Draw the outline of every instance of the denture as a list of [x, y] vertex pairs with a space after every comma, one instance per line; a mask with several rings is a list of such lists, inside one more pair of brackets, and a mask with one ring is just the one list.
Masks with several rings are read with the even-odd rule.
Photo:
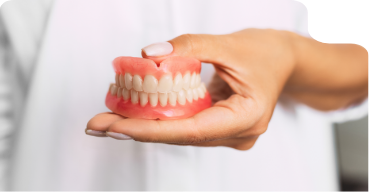
[[188, 118], [205, 109], [211, 106], [211, 98], [206, 89], [205, 85], [201, 80], [200, 74], [201, 68], [201, 62], [193, 58], [174, 56], [164, 60], [160, 63], [156, 63], [152, 60], [148, 59], [131, 57], [118, 57], [113, 62], [113, 66], [116, 74], [115, 79], [115, 83], [111, 84], [106, 97], [106, 106], [115, 113], [119, 114], [125, 117], [147, 119], [159, 119], [163, 120]]

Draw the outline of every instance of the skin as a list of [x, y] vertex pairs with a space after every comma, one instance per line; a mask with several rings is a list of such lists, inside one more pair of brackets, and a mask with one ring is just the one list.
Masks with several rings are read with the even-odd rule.
[[136, 141], [199, 146], [225, 146], [240, 150], [248, 150], [254, 145], [259, 136], [266, 131], [278, 98], [285, 97], [298, 101], [318, 110], [327, 111], [345, 108], [358, 103], [365, 99], [368, 93], [368, 53], [363, 47], [352, 44], [325, 44], [309, 38], [303, 37], [291, 32], [266, 29], [248, 29], [225, 35], [202, 35], [186, 34], [169, 41], [175, 49], [170, 55], [153, 58], [147, 56], [143, 52], [143, 57], [154, 59], [158, 61], [174, 55], [193, 57], [203, 62], [212, 63], [216, 69], [217, 73], [208, 89], [213, 99], [214, 105], [190, 118], [178, 120], [160, 121], [154, 120], [128, 119], [112, 113], [104, 113], [96, 115], [88, 122], [87, 129], [120, 133], [130, 136]]

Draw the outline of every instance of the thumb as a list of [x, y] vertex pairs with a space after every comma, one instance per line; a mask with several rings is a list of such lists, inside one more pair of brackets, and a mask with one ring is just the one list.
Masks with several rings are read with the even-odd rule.
[[192, 57], [204, 62], [216, 64], [222, 63], [225, 55], [225, 41], [226, 35], [218, 35], [196, 34], [186, 34], [177, 37], [167, 42], [155, 43], [145, 47], [142, 50], [142, 57], [145, 58], [151, 59], [158, 63], [169, 57], [176, 56]]

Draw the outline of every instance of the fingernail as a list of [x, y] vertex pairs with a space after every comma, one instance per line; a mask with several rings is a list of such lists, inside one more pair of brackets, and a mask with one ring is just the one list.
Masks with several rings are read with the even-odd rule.
[[105, 131], [99, 131], [88, 129], [86, 129], [85, 132], [87, 135], [99, 137], [106, 137]]
[[173, 45], [168, 42], [162, 42], [158, 43], [155, 43], [147, 46], [142, 49], [142, 51], [144, 51], [147, 56], [162, 56], [170, 54], [173, 50]]
[[129, 136], [124, 134], [112, 132], [106, 132], [106, 135], [112, 138], [119, 140], [130, 140], [133, 139]]

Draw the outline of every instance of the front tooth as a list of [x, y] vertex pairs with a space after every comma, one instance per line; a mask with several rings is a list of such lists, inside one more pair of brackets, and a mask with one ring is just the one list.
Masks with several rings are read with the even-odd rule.
[[194, 100], [198, 100], [198, 94], [196, 89], [192, 89], [193, 97]]
[[146, 75], [144, 79], [143, 86], [143, 90], [148, 93], [156, 93], [157, 91], [158, 82], [157, 80], [154, 76], [150, 75]]
[[185, 105], [186, 103], [186, 95], [184, 90], [182, 90], [178, 92], [178, 98], [177, 96], [178, 100], [178, 103], [181, 105]]
[[172, 106], [176, 106], [177, 94], [176, 92], [169, 92], [168, 95], [169, 100], [169, 104]]
[[142, 107], [146, 106], [146, 105], [148, 102], [148, 93], [144, 92], [139, 92], [139, 96], [140, 104]]
[[128, 88], [123, 88], [123, 89], [122, 93], [123, 97], [124, 100], [128, 100], [130, 97], [130, 90], [126, 89]]
[[191, 76], [189, 72], [185, 74], [183, 78], [183, 89], [188, 90], [190, 86]]
[[149, 93], [149, 101], [151, 106], [154, 107], [157, 105], [158, 101], [158, 93]]
[[173, 91], [178, 92], [181, 90], [182, 90], [183, 82], [182, 75], [183, 74], [179, 73], [175, 76], [173, 84]]
[[121, 74], [120, 73], [119, 80], [120, 87], [124, 88], [125, 87], [125, 83], [124, 76], [125, 75]]
[[117, 87], [116, 85], [112, 85], [110, 91], [111, 95], [115, 96], [117, 93], [118, 88]]
[[191, 104], [193, 100], [193, 96], [191, 88], [190, 90], [186, 90], [185, 93], [186, 91], [186, 96], [187, 102], [188, 100]]
[[138, 92], [134, 90], [131, 90], [131, 101], [133, 104], [137, 104], [138, 102], [138, 98], [139, 100], [138, 96]]
[[170, 75], [163, 75], [159, 81], [157, 89], [158, 92], [162, 93], [166, 93], [172, 90], [173, 85], [172, 76]]
[[168, 94], [166, 93], [159, 93], [159, 101], [161, 106], [164, 107], [167, 105], [168, 98]]
[[122, 92], [123, 88], [119, 87], [121, 88], [118, 88], [117, 95], [118, 98], [122, 97]]
[[119, 78], [120, 74], [116, 74], [115, 78], [116, 86], [119, 87], [120, 87], [120, 85]]
[[197, 74], [196, 77], [196, 81], [195, 85], [196, 83], [195, 87], [199, 87], [201, 84], [201, 78], [200, 74]]
[[195, 88], [196, 84], [196, 72], [193, 72], [192, 76], [191, 77], [190, 84], [190, 88]]
[[133, 78], [131, 74], [130, 73], [126, 73], [125, 76], [125, 86], [128, 90], [132, 89], [132, 85], [133, 87], [132, 82]]
[[137, 91], [143, 91], [142, 86], [142, 78], [138, 75], [134, 75], [133, 77], [133, 81], [132, 85], [133, 83], [133, 88]]
[[200, 87], [196, 88], [196, 89], [198, 93], [198, 96], [203, 99], [205, 97], [205, 93], [201, 87]]

